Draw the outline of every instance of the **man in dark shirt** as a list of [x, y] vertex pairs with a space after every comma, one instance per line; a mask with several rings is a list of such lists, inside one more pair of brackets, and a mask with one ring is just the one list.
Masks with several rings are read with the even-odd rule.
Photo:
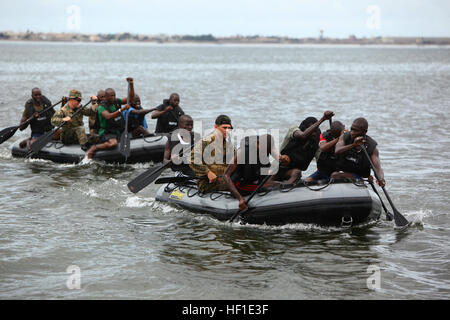
[[[21, 141], [20, 146], [23, 149], [26, 145], [29, 149], [31, 143], [35, 142], [37, 139], [45, 133], [53, 129], [53, 127], [50, 121], [55, 111], [53, 108], [40, 115], [38, 113], [51, 106], [51, 101], [42, 95], [40, 88], [33, 88], [31, 94], [31, 99], [28, 100], [25, 105], [25, 109], [22, 115], [21, 123], [25, 121], [30, 118], [34, 119], [30, 122], [31, 132], [31, 137], [25, 140]], [[25, 130], [29, 124], [25, 124], [20, 127], [21, 131]], [[59, 137], [59, 132], [57, 132], [57, 136], [53, 137], [57, 140]]]
[[166, 163], [172, 160], [171, 169], [175, 172], [175, 176], [195, 176], [194, 171], [189, 167], [190, 157], [190, 153], [194, 144], [194, 142], [199, 140], [200, 136], [192, 131], [193, 129], [193, 119], [188, 115], [182, 115], [179, 119], [179, 130], [174, 130], [166, 143], [163, 162]]
[[337, 172], [332, 173], [331, 178], [354, 178], [369, 177], [371, 168], [370, 163], [362, 149], [361, 145], [364, 145], [377, 173], [380, 180], [376, 181], [381, 187], [385, 187], [384, 173], [381, 167], [379, 156], [379, 152], [377, 148], [377, 142], [369, 136], [367, 135], [368, 123], [365, 118], [358, 118], [353, 121], [350, 131], [340, 136], [339, 140], [335, 147], [335, 154], [340, 156], [337, 165]]
[[156, 108], [158, 109], [152, 112], [151, 119], [157, 119], [155, 133], [169, 133], [178, 128], [178, 120], [181, 115], [184, 115], [184, 112], [179, 105], [180, 99], [179, 95], [176, 93], [171, 93], [169, 100], [165, 99], [161, 105]]
[[326, 120], [328, 120], [334, 116], [333, 111], [326, 111], [319, 121], [313, 117], [306, 117], [298, 127], [291, 127], [285, 137], [280, 149], [280, 155], [287, 156], [286, 165], [280, 166], [278, 173], [269, 179], [268, 183], [272, 183], [272, 181], [282, 181], [287, 179], [287, 184], [291, 184], [297, 181], [301, 176], [301, 172], [306, 170], [314, 157], [319, 147], [319, 140], [321, 132], [319, 126]]
[[331, 126], [330, 129], [324, 132], [320, 136], [319, 143], [320, 155], [317, 160], [317, 170], [304, 181], [315, 181], [323, 179], [329, 180], [331, 175], [336, 169], [337, 161], [337, 157], [335, 154], [335, 146], [338, 141], [340, 136], [345, 133], [345, 126], [339, 121], [334, 121]]

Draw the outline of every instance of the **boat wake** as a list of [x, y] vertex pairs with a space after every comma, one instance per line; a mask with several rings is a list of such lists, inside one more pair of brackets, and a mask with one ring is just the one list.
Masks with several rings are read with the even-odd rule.
[[411, 223], [412, 226], [423, 227], [424, 225], [423, 219], [424, 220], [425, 218], [432, 217], [434, 213], [430, 210], [424, 209], [426, 210], [422, 209], [421, 210], [417, 210], [413, 211], [405, 212], [404, 215]]
[[155, 199], [153, 198], [142, 198], [138, 196], [133, 196], [131, 197], [127, 197], [123, 204], [124, 207], [133, 208], [137, 208], [152, 207], [155, 203]]
[[84, 165], [88, 165], [94, 162], [93, 161], [92, 159], [88, 159], [88, 157], [86, 156], [80, 161], [79, 165], [83, 166]]

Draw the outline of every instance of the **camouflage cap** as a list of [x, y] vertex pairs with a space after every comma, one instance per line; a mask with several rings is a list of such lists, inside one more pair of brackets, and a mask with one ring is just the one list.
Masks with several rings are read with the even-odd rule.
[[75, 89], [71, 89], [69, 93], [69, 99], [77, 98], [82, 99], [82, 96], [80, 91]]

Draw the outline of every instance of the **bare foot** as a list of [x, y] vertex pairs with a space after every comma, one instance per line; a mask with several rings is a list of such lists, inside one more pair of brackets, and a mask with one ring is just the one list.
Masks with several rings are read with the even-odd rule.
[[97, 149], [96, 145], [93, 146], [89, 149], [87, 153], [87, 157], [88, 159], [92, 159], [92, 156], [93, 158], [95, 152]]

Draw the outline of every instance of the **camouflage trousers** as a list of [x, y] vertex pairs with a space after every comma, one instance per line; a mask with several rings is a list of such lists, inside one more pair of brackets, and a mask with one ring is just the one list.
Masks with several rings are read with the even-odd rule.
[[79, 126], [77, 127], [72, 127], [64, 128], [64, 126], [60, 136], [60, 138], [61, 142], [65, 144], [78, 144], [83, 145], [87, 143], [88, 141], [87, 135], [86, 135], [84, 126]]
[[211, 183], [210, 184], [208, 179], [198, 179], [197, 181], [197, 185], [200, 192], [205, 193], [217, 191], [228, 191], [228, 187], [226, 183], [223, 179], [222, 177], [218, 177], [215, 182]]
[[[227, 191], [228, 187], [226, 183], [222, 177], [218, 177], [215, 182], [209, 184], [209, 180], [207, 178], [203, 179], [197, 179], [197, 184], [199, 191], [205, 193], [217, 191]], [[222, 176], [224, 173], [227, 167], [227, 165], [221, 164], [212, 164], [211, 166], [210, 164], [210, 169], [218, 176]]]
[[88, 140], [89, 143], [94, 144], [100, 143], [100, 135], [99, 137], [98, 132], [96, 129], [92, 129], [91, 127]]

